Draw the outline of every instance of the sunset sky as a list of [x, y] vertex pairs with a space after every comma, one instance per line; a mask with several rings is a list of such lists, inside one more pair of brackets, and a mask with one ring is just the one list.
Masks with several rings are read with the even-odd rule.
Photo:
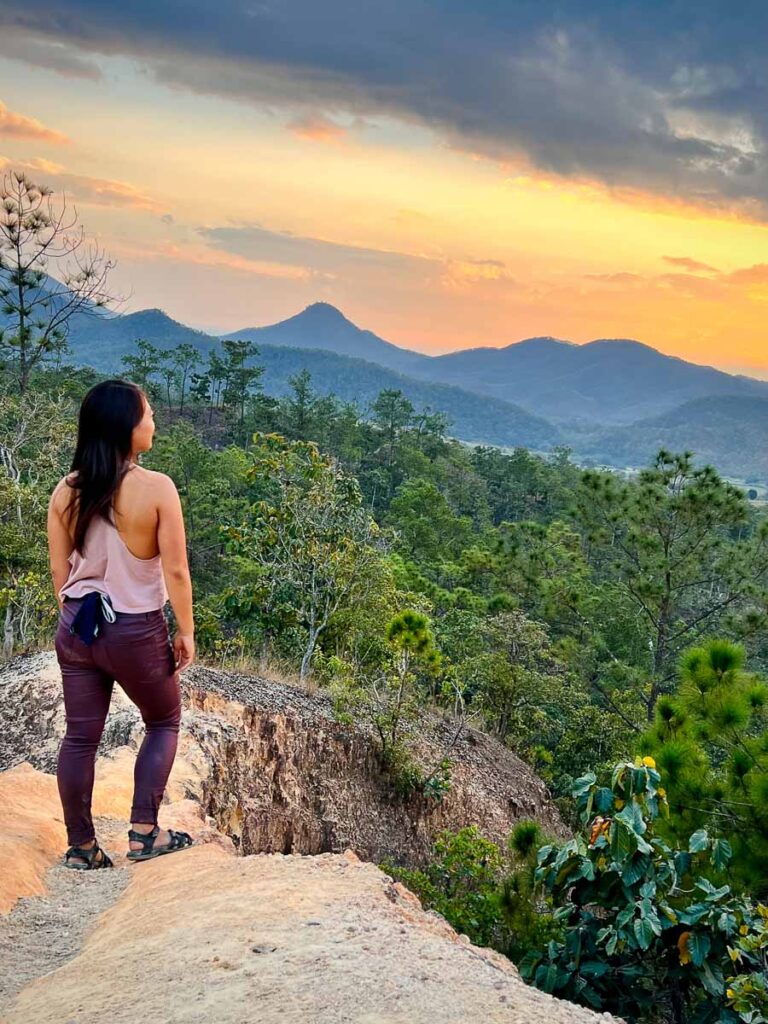
[[352, 321], [397, 344], [432, 353], [548, 335], [580, 342], [602, 337], [631, 337], [690, 360], [768, 378], [768, 4], [758, 2], [571, 0], [557, 3], [394, 0], [373, 5], [364, 0], [201, 0], [107, 5], [101, 0], [3, 2], [0, 6], [0, 168], [18, 167], [74, 200], [83, 223], [119, 262], [111, 280], [130, 310], [158, 306], [185, 323], [218, 332], [276, 322], [319, 300], [335, 303]]

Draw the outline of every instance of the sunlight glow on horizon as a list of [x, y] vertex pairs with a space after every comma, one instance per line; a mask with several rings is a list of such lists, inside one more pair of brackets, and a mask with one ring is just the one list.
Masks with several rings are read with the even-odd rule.
[[0, 59], [0, 100], [17, 119], [14, 134], [0, 123], [0, 167], [25, 166], [33, 178], [75, 198], [83, 226], [120, 260], [114, 278], [117, 291], [131, 293], [130, 310], [157, 306], [184, 323], [227, 331], [278, 322], [317, 300], [335, 304], [353, 322], [402, 347], [435, 354], [470, 347], [506, 345], [530, 336], [553, 336], [581, 343], [600, 337], [634, 338], [671, 355], [737, 372], [768, 376], [768, 228], [749, 207], [700, 207], [654, 193], [607, 187], [599, 182], [544, 173], [521, 160], [501, 163], [446, 144], [427, 128], [386, 118], [295, 114], [184, 93], [152, 81], [131, 61], [104, 58], [105, 80], [99, 83], [70, 80]]

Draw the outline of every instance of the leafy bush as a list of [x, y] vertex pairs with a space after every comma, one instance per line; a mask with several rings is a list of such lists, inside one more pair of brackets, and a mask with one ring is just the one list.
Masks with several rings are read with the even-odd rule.
[[754, 934], [763, 918], [748, 900], [733, 895], [729, 884], [715, 884], [726, 872], [731, 855], [730, 843], [698, 829], [682, 848], [672, 848], [656, 831], [657, 818], [667, 812], [667, 800], [653, 757], [617, 764], [609, 786], [600, 786], [592, 772], [578, 780], [573, 791], [586, 832], [560, 847], [549, 845], [539, 850], [536, 877], [556, 908], [554, 918], [562, 926], [562, 938], [551, 940], [544, 949], [531, 952], [521, 963], [521, 973], [541, 989], [597, 1009], [607, 1009], [631, 1021], [665, 1020], [706, 1022], [748, 1021], [756, 1024], [760, 1017], [744, 1015], [734, 1008], [738, 994], [749, 985], [765, 985], [764, 967], [745, 949], [740, 960], [750, 981], [725, 982], [738, 941]]
[[524, 820], [518, 823], [508, 837], [506, 852], [484, 837], [474, 824], [453, 834], [446, 830], [440, 833], [433, 845], [433, 859], [424, 870], [411, 870], [386, 862], [380, 866], [406, 885], [419, 896], [426, 908], [439, 911], [457, 931], [464, 933], [477, 945], [490, 946], [517, 961], [535, 942], [547, 942], [556, 932], [551, 919], [533, 898], [537, 850], [543, 839], [540, 827], [536, 822]]
[[740, 973], [729, 978], [726, 994], [729, 1007], [738, 1014], [740, 1019], [748, 1024], [764, 1024], [768, 1019], [768, 908], [759, 904], [757, 921], [752, 929], [742, 928], [734, 948], [729, 948], [730, 959], [740, 968]]
[[453, 834], [446, 830], [440, 833], [433, 844], [433, 861], [423, 870], [412, 870], [396, 866], [387, 860], [379, 866], [402, 882], [418, 895], [424, 905], [441, 913], [456, 930], [467, 935], [473, 943], [484, 946], [495, 945], [503, 927], [499, 883], [505, 861], [497, 845], [481, 835], [477, 827], [472, 825]]

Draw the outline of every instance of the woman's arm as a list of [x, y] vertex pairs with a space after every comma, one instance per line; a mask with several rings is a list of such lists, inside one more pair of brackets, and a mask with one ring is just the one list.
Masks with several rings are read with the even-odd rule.
[[192, 598], [192, 587], [187, 556], [185, 530], [181, 504], [175, 484], [170, 477], [159, 473], [158, 501], [158, 544], [166, 585], [178, 628], [174, 643], [178, 670], [185, 668], [194, 660], [194, 628]]
[[62, 479], [53, 491], [49, 502], [47, 522], [47, 530], [49, 550], [49, 562], [55, 596], [60, 608], [64, 602], [59, 594], [69, 575], [70, 567], [68, 559], [73, 549], [74, 545], [63, 519], [63, 500], [67, 486], [66, 481]]

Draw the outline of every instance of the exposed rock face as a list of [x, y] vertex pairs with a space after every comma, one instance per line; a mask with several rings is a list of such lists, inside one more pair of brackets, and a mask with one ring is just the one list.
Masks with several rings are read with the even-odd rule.
[[[550, 833], [563, 834], [562, 824], [542, 782], [511, 752], [482, 733], [467, 729], [452, 752], [455, 763], [451, 789], [440, 803], [419, 797], [403, 799], [396, 795], [387, 776], [380, 771], [372, 735], [364, 726], [346, 726], [335, 721], [328, 697], [269, 680], [245, 677], [194, 666], [184, 677], [185, 703], [179, 763], [173, 775], [243, 852], [319, 853], [353, 849], [362, 859], [379, 861], [388, 856], [412, 866], [426, 861], [436, 832], [477, 823], [484, 834], [500, 844], [518, 819], [535, 816]], [[45, 771], [52, 771], [64, 726], [58, 667], [52, 652], [17, 659], [0, 672], [0, 768], [25, 760]], [[138, 714], [117, 689], [102, 746], [105, 754], [127, 743], [134, 747], [142, 732]], [[436, 716], [419, 739], [419, 753], [433, 764], [452, 725]]]
[[[137, 717], [119, 697], [97, 769], [94, 808], [99, 839], [116, 861], [112, 870], [83, 873], [52, 866], [66, 846], [55, 778], [19, 761], [23, 756], [51, 768], [62, 728], [57, 667], [49, 654], [12, 663], [0, 676], [4, 770], [0, 775], [0, 1023], [5, 1024], [128, 1024], [149, 1019], [175, 1024], [423, 1024], [594, 1024], [614, 1021], [525, 987], [511, 962], [493, 950], [476, 947], [373, 863], [363, 863], [352, 849], [308, 856], [311, 847], [337, 844], [347, 830], [359, 849], [418, 857], [436, 826], [460, 827], [474, 814], [487, 833], [508, 828], [519, 808], [559, 827], [541, 786], [516, 760], [478, 736], [463, 755], [452, 801], [436, 811], [392, 802], [364, 732], [336, 725], [320, 699], [267, 681], [229, 677], [202, 669], [188, 673], [185, 727], [159, 822], [187, 829], [199, 838], [197, 847], [141, 864], [127, 865], [125, 820], [130, 804]], [[303, 853], [262, 853], [238, 858], [231, 839], [219, 832], [206, 810], [245, 847], [289, 845]]]
[[[503, 1024], [597, 1024], [598, 1016], [524, 986], [510, 962], [494, 951], [475, 947], [436, 914], [424, 912], [415, 896], [372, 864], [361, 862], [352, 851], [314, 856], [271, 854], [236, 857], [232, 848], [211, 843], [129, 868], [118, 854], [117, 822], [101, 816], [98, 830], [116, 859], [116, 870], [82, 874], [56, 867], [47, 875], [53, 889], [50, 897], [21, 899], [8, 917], [0, 919], [0, 1018], [4, 1024], [98, 1024], [131, 1024], [148, 1016], [168, 1024], [395, 1024], [461, 1024], [473, 1020]], [[30, 847], [24, 845], [40, 828], [40, 850], [46, 857], [64, 845], [61, 823], [44, 826], [56, 813], [55, 781], [23, 764], [0, 776], [0, 782], [17, 794], [17, 823], [21, 846], [9, 835], [4, 851], [14, 865]], [[100, 763], [111, 783], [99, 795], [100, 810], [107, 810], [111, 799], [121, 814], [121, 775], [130, 769], [126, 760], [119, 768]], [[178, 803], [165, 810], [177, 816]]]

